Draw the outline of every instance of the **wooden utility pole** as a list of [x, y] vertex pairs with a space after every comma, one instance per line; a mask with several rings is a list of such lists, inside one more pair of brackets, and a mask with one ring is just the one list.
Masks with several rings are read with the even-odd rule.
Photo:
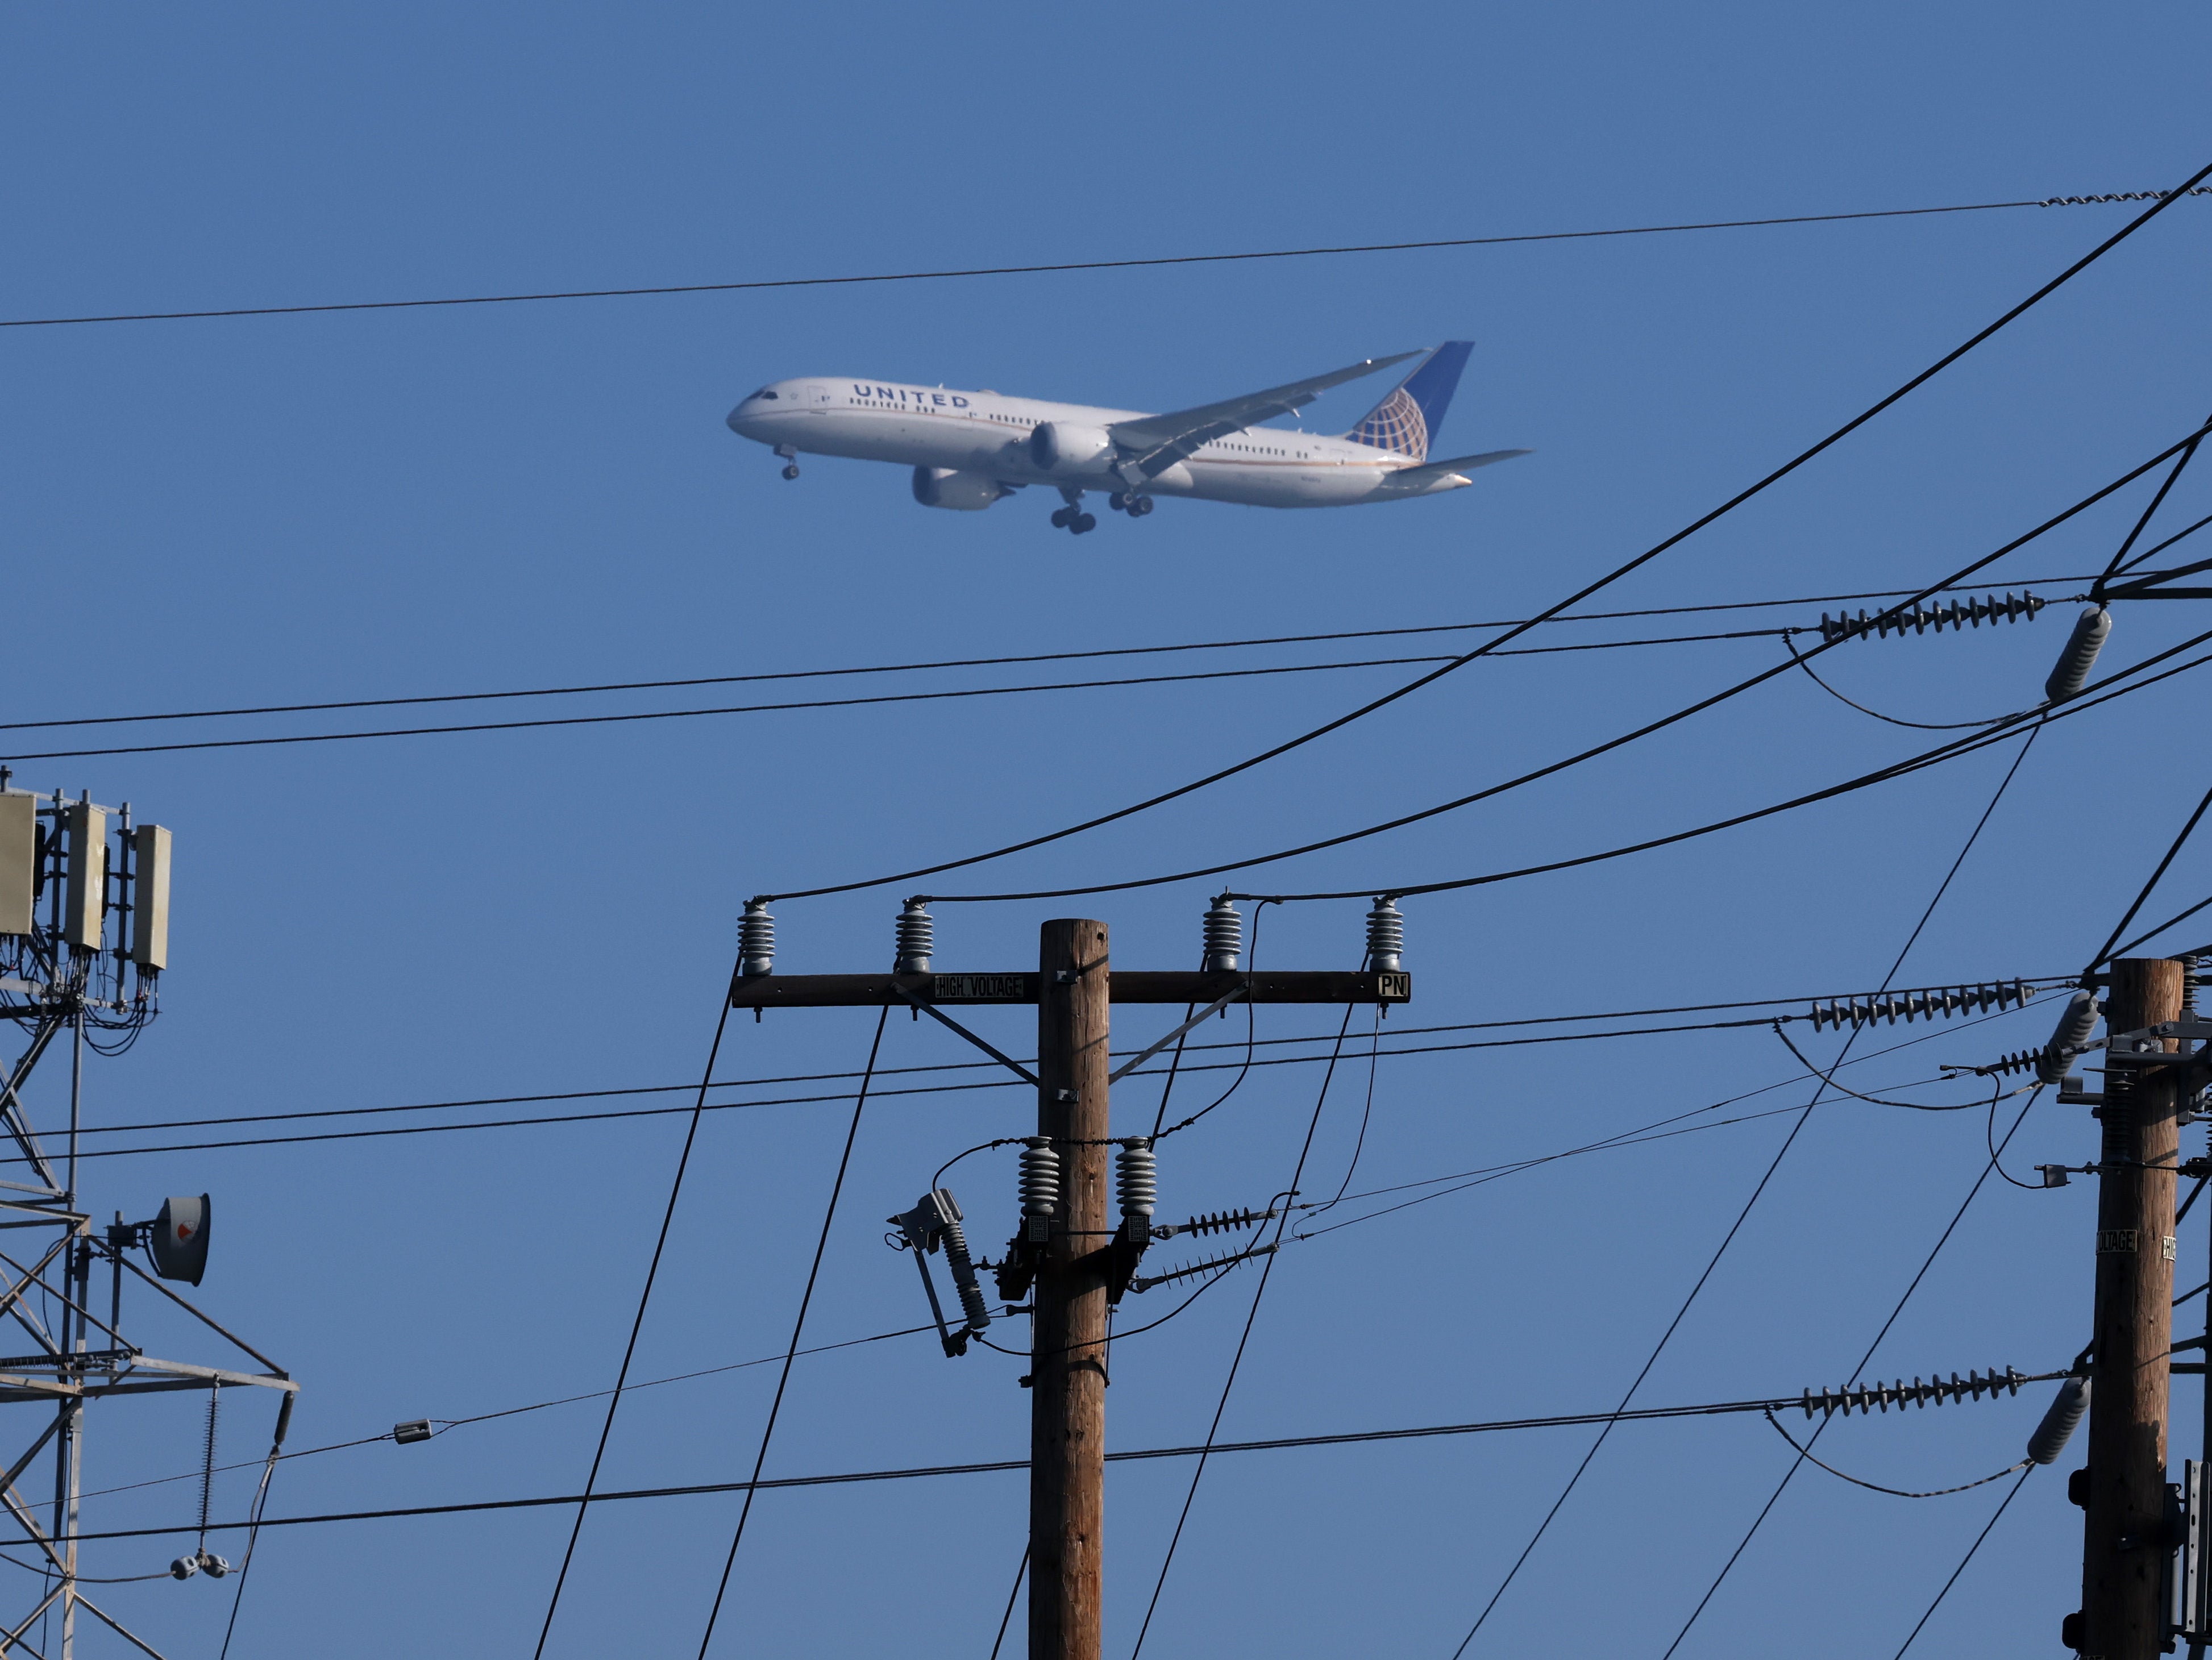
[[[2100, 1171], [2093, 1377], [2088, 1431], [2083, 1595], [2078, 1652], [2094, 1660], [2152, 1660], [2166, 1650], [2168, 1612], [2162, 1593], [2172, 1545], [2166, 1535], [2166, 1436], [2179, 1101], [2172, 1069], [2164, 1067], [2126, 1067], [2108, 1049]], [[2113, 1037], [2180, 1018], [2184, 964], [2167, 959], [2122, 959], [2113, 964], [2105, 1020]]]
[[[918, 899], [900, 916], [898, 963], [890, 973], [789, 975], [775, 972], [773, 923], [762, 900], [748, 905], [732, 1006], [750, 1009], [905, 1006], [942, 1023], [1037, 1087], [1037, 1138], [1057, 1155], [1060, 1191], [1049, 1217], [1024, 1215], [1007, 1252], [1029, 1293], [1033, 1317], [1029, 1585], [1030, 1660], [1099, 1660], [1101, 1649], [1106, 1331], [1109, 1300], [1132, 1284], [1130, 1270], [1151, 1234], [1108, 1229], [1109, 1012], [1112, 1002], [1183, 1006], [1187, 1022], [1122, 1064], [1125, 1073], [1230, 1003], [1396, 1005], [1411, 1000], [1413, 978], [1400, 964], [1401, 924], [1395, 907], [1379, 900], [1369, 921], [1368, 966], [1359, 970], [1246, 970], [1240, 964], [1241, 938], [1231, 915], [1225, 936], [1216, 932], [1226, 900], [1207, 919], [1208, 966], [1197, 971], [1109, 970], [1106, 923], [1067, 918], [1042, 924], [1038, 971], [936, 973], [932, 923]], [[945, 1012], [976, 1005], [1036, 1005], [1039, 1047], [1034, 1075]], [[946, 1334], [947, 1354], [962, 1353], [968, 1334]], [[1001, 1293], [1018, 1296], [1001, 1273]]]
[[1041, 925], [1038, 1014], [1038, 1133], [1061, 1151], [1061, 1215], [1040, 1262], [1034, 1290], [1029, 1631], [1030, 1660], [1100, 1660], [1107, 1288], [1103, 1264], [1108, 1232], [1109, 978], [1107, 926], [1098, 921], [1062, 919]]

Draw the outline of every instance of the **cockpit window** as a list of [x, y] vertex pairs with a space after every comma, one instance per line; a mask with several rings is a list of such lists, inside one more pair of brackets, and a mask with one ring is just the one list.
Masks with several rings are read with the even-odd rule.
[[772, 400], [778, 399], [779, 394], [771, 388], [764, 388], [756, 392], [753, 396], [756, 400], [763, 399]]

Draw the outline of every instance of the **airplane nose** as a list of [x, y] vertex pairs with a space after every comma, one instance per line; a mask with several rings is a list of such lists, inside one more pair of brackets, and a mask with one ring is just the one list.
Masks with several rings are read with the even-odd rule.
[[744, 436], [744, 421], [747, 410], [751, 400], [748, 400], [734, 407], [726, 418], [726, 424], [734, 432]]

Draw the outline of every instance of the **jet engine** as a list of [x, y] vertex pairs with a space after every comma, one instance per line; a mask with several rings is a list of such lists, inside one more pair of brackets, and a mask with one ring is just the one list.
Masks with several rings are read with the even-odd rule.
[[915, 501], [924, 506], [959, 511], [981, 511], [1011, 492], [1009, 488], [984, 474], [919, 465], [913, 471], [912, 489]]
[[1027, 443], [1030, 460], [1042, 470], [1070, 477], [1107, 477], [1116, 458], [1114, 442], [1105, 429], [1059, 422], [1039, 424], [1031, 433]]

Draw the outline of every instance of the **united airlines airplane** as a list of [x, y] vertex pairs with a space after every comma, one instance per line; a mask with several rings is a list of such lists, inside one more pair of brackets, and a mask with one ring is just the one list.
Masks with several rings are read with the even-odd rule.
[[[1138, 519], [1152, 512], [1157, 496], [1175, 496], [1276, 508], [1337, 506], [1401, 500], [1466, 488], [1471, 471], [1531, 453], [1512, 448], [1432, 461], [1430, 450], [1471, 350], [1471, 342], [1449, 341], [1431, 350], [1365, 361], [1334, 373], [1191, 410], [1157, 414], [1008, 398], [996, 392], [817, 378], [776, 381], [746, 398], [726, 418], [734, 433], [772, 447], [787, 479], [798, 478], [800, 452], [909, 465], [914, 497], [925, 507], [976, 512], [1029, 485], [1054, 488], [1063, 500], [1051, 523], [1080, 535], [1097, 527], [1081, 501], [1086, 491], [1105, 491], [1110, 508]], [[1421, 362], [1350, 431], [1338, 438], [1255, 424], [1303, 407], [1325, 390], [1419, 356]]]

